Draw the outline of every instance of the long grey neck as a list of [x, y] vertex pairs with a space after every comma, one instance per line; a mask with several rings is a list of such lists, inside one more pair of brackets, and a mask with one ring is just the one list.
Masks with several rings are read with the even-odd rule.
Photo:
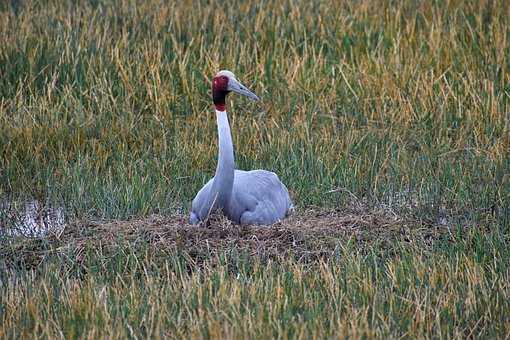
[[214, 209], [221, 208], [226, 213], [228, 213], [229, 206], [232, 193], [234, 178], [234, 171], [235, 167], [233, 146], [230, 128], [226, 111], [217, 111], [216, 109], [219, 144], [218, 142], [219, 151], [217, 168], [211, 190], [212, 197], [214, 206], [211, 207]]

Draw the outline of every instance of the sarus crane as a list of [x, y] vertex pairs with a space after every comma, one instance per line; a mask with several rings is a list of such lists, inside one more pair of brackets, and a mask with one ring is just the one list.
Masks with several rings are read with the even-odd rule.
[[198, 224], [205, 220], [213, 213], [219, 210], [230, 220], [239, 224], [251, 224], [266, 225], [275, 223], [286, 217], [293, 208], [288, 190], [275, 173], [264, 170], [257, 170], [247, 171], [235, 169], [234, 151], [231, 133], [226, 109], [225, 98], [231, 91], [248, 97], [253, 100], [260, 100], [257, 96], [238, 81], [233, 73], [223, 69], [215, 75], [212, 82], [212, 97], [216, 112], [218, 136], [218, 158], [215, 176], [206, 183], [197, 194], [193, 201], [190, 216], [190, 224]]

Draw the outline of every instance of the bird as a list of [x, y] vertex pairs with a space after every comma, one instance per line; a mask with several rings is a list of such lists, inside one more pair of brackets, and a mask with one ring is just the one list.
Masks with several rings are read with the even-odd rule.
[[189, 220], [190, 224], [196, 225], [206, 221], [211, 214], [220, 210], [228, 219], [237, 224], [246, 225], [270, 225], [282, 220], [290, 214], [294, 207], [287, 188], [275, 173], [267, 170], [259, 170], [243, 171], [235, 168], [234, 149], [225, 101], [227, 95], [232, 92], [245, 96], [255, 101], [261, 100], [255, 94], [237, 80], [235, 75], [231, 71], [221, 70], [214, 77], [212, 81], [212, 97], [215, 108], [218, 134], [218, 156], [215, 174], [198, 192], [192, 202]]

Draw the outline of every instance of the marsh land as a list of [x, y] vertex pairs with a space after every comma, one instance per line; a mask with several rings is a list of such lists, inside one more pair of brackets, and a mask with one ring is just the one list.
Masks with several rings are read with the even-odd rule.
[[[509, 338], [510, 332], [510, 7], [506, 1], [290, 1], [184, 1], [138, 0], [72, 1], [6, 1], [0, 4], [0, 291], [0, 338], [148, 338], [332, 338], [336, 337], [423, 338]], [[193, 196], [214, 173], [217, 151], [215, 118], [210, 96], [210, 79], [219, 69], [230, 69], [263, 99], [257, 103], [230, 97], [228, 104], [237, 165], [241, 169], [265, 168], [276, 172], [289, 189], [297, 211], [288, 219], [270, 227], [236, 226], [218, 215], [202, 228], [188, 225], [186, 218]], [[31, 238], [7, 232], [26, 220], [26, 203], [34, 202], [43, 225], [58, 210], [61, 229]]]

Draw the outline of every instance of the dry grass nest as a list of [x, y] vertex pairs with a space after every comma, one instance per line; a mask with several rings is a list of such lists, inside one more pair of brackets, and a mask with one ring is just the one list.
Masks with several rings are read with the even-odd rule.
[[333, 256], [349, 245], [354, 246], [357, 251], [367, 252], [374, 246], [384, 247], [391, 251], [392, 247], [406, 245], [430, 246], [435, 239], [448, 232], [448, 228], [428, 221], [405, 218], [383, 210], [377, 211], [347, 211], [313, 209], [293, 214], [283, 221], [270, 226], [242, 226], [236, 225], [220, 215], [212, 216], [208, 222], [200, 226], [189, 225], [187, 217], [180, 215], [166, 216], [154, 215], [144, 218], [134, 218], [127, 220], [102, 221], [82, 220], [69, 223], [57, 233], [51, 233], [45, 237], [37, 238], [16, 237], [2, 240], [0, 244], [0, 258], [4, 258], [4, 266], [36, 266], [51, 255], [66, 254], [67, 259], [70, 255], [78, 262], [83, 258], [86, 249], [100, 250], [102, 254], [107, 255], [122, 245], [144, 250], [164, 257], [176, 252], [183, 254], [194, 264], [199, 264], [221, 253], [234, 251], [263, 259], [292, 257], [304, 262]]

